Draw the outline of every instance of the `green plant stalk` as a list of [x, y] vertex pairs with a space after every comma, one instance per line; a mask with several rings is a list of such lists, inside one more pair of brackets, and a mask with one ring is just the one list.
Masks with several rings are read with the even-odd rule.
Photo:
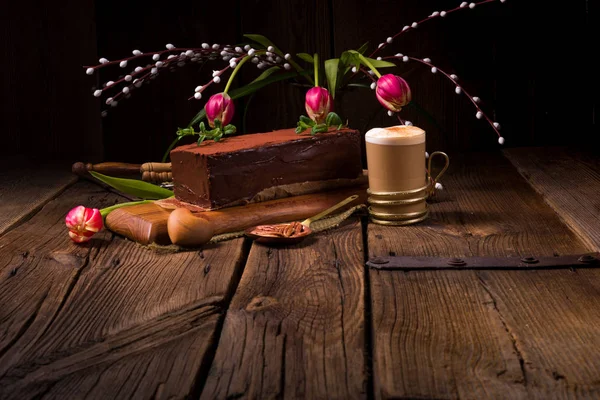
[[242, 66], [251, 56], [246, 56], [239, 62], [235, 68], [230, 76], [223, 93], [227, 94], [228, 91], [234, 78], [239, 70]]
[[142, 200], [140, 201], [136, 201], [117, 204], [104, 208], [99, 211], [102, 216], [104, 220], [108, 214], [114, 210], [122, 207], [150, 203], [154, 202], [154, 200]]
[[184, 136], [178, 136], [169, 146], [163, 156], [161, 160], [162, 163], [166, 162], [168, 157], [169, 157], [170, 152], [181, 139]]
[[319, 87], [319, 75], [318, 77], [319, 69], [319, 58], [317, 53], [314, 53], [313, 59], [314, 65], [314, 83], [315, 87]]
[[357, 52], [356, 53], [363, 63], [368, 67], [375, 73], [378, 78], [381, 78], [381, 75], [375, 67], [361, 54]]

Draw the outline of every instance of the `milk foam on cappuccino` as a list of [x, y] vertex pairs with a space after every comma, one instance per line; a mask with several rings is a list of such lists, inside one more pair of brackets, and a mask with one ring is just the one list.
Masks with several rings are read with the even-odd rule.
[[415, 126], [403, 125], [384, 128], [374, 128], [368, 131], [365, 136], [366, 142], [375, 144], [386, 145], [413, 145], [423, 143], [425, 142], [425, 131]]

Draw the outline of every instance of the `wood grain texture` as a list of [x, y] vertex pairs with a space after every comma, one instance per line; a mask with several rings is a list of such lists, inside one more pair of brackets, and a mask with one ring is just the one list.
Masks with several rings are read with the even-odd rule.
[[[373, 364], [375, 397], [380, 398], [524, 398], [536, 393], [552, 397], [552, 390], [530, 391], [530, 372], [541, 368], [540, 360], [528, 360], [529, 348], [514, 335], [515, 329], [523, 329], [524, 320], [510, 321], [512, 308], [500, 310], [497, 304], [498, 298], [492, 294], [482, 276], [494, 279], [496, 271], [369, 271], [373, 327]], [[451, 169], [444, 178], [444, 189], [431, 204], [432, 215], [424, 223], [409, 227], [386, 227], [370, 224], [368, 229], [369, 258], [393, 254], [407, 256], [517, 256], [585, 253], [589, 249], [560, 220], [510, 164], [498, 152], [461, 159], [451, 156]], [[526, 298], [531, 292], [531, 288], [504, 282], [502, 288], [508, 297], [517, 292]], [[532, 312], [547, 306], [543, 301], [530, 300]], [[548, 318], [536, 320], [536, 329], [542, 329], [553, 322]], [[576, 351], [577, 341], [566, 341], [564, 351]], [[501, 271], [515, 278], [530, 271]], [[574, 374], [580, 374], [578, 365], [570, 365]], [[568, 329], [572, 335], [578, 335], [576, 326]], [[523, 364], [530, 361], [529, 370]], [[591, 324], [588, 329], [597, 330]]]
[[585, 244], [592, 249], [598, 251], [600, 246], [600, 160], [597, 155], [588, 150], [570, 148], [516, 148], [503, 151], [505, 155], [515, 166], [523, 176]]
[[341, 227], [326, 233], [322, 233], [295, 246], [271, 249], [260, 245], [253, 245], [239, 286], [227, 314], [216, 355], [201, 396], [202, 399], [225, 398], [319, 398], [336, 399], [363, 398], [367, 397], [364, 348], [364, 280], [361, 227], [357, 219], [351, 219]]
[[501, 398], [520, 399], [527, 397], [518, 353], [505, 329], [501, 318], [494, 308], [490, 297], [479, 283], [474, 271], [459, 271], [393, 272], [370, 271], [372, 301], [374, 349], [373, 353], [375, 398], [479, 399], [486, 398]]
[[445, 189], [437, 193], [437, 198], [430, 200], [430, 217], [423, 223], [408, 227], [395, 228], [369, 224], [369, 257], [386, 256], [391, 252], [400, 256], [416, 255], [449, 257], [456, 256], [547, 256], [585, 253], [591, 250], [564, 225], [556, 214], [518, 173], [509, 161], [496, 151], [465, 156], [450, 154], [450, 168], [442, 180]]
[[2, 329], [0, 339], [0, 397], [31, 398], [46, 395], [63, 398], [82, 397], [86, 393], [91, 397], [103, 397], [107, 392], [117, 397], [183, 397], [195, 390], [196, 375], [207, 361], [206, 355], [226, 301], [233, 289], [245, 256], [241, 240], [234, 240], [198, 251], [172, 254], [153, 251], [103, 231], [86, 244], [77, 246], [69, 241], [64, 224], [64, 216], [74, 203], [103, 208], [115, 202], [118, 198], [86, 182], [80, 182], [46, 205], [33, 219], [2, 236], [0, 243], [0, 318]]
[[501, 271], [490, 273], [486, 271], [478, 271], [477, 276], [482, 285], [488, 292], [496, 308], [503, 319], [507, 330], [520, 354], [526, 385], [530, 398], [545, 399], [596, 398], [600, 397], [600, 269], [574, 270], [522, 271], [516, 272]]
[[77, 177], [68, 170], [53, 166], [25, 167], [19, 168], [9, 167], [8, 162], [1, 162], [0, 167], [0, 236], [19, 223], [25, 220], [52, 199], [76, 181]]

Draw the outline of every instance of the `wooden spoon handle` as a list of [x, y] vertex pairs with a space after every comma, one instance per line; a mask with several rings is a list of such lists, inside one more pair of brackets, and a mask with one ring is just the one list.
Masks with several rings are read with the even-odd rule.
[[92, 171], [111, 176], [123, 176], [140, 175], [140, 164], [135, 164], [115, 162], [105, 162], [96, 164], [77, 162], [72, 165], [72, 172], [81, 176], [85, 176], [90, 171]]
[[330, 192], [318, 193], [287, 198], [260, 203], [249, 204], [244, 206], [225, 208], [221, 210], [210, 211], [199, 214], [205, 219], [211, 222], [215, 230], [215, 234], [239, 231], [258, 225], [279, 223], [303, 220], [320, 212], [340, 202], [350, 195], [359, 194], [355, 200], [350, 200], [354, 204], [360, 204], [366, 201], [366, 193], [364, 189], [354, 187]]

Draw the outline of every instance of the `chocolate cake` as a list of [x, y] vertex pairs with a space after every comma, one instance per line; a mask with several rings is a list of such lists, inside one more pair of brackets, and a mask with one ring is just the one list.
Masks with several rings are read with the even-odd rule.
[[265, 133], [249, 134], [231, 137], [218, 142], [206, 141], [199, 146], [195, 143], [178, 147], [170, 152], [175, 197], [182, 201], [213, 209], [249, 200], [262, 190], [277, 186], [295, 183], [336, 179], [353, 179], [362, 175], [361, 146], [362, 135], [357, 131], [350, 129], [334, 130], [312, 136], [308, 134], [297, 135], [293, 129], [286, 129]]

